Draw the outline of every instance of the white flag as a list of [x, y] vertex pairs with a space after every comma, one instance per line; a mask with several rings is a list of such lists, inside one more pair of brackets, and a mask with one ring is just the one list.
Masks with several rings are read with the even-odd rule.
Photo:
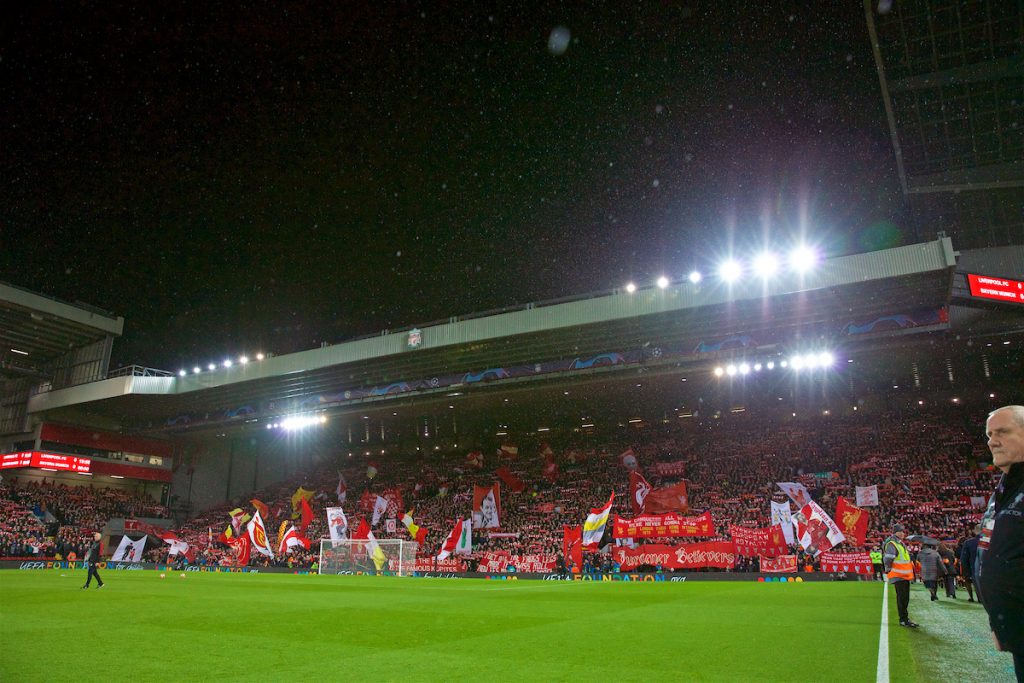
[[169, 538], [164, 540], [169, 546], [168, 555], [186, 554], [190, 548], [189, 544], [178, 539]]
[[454, 553], [460, 553], [467, 554], [472, 553], [472, 519], [457, 520], [453, 529], [445, 540], [437, 557], [438, 560], [444, 560]]
[[794, 544], [795, 540], [792, 517], [789, 501], [785, 501], [779, 502], [771, 501], [771, 522], [772, 526], [777, 525], [781, 526], [784, 537], [787, 544]]
[[798, 510], [802, 508], [812, 500], [810, 493], [803, 484], [794, 482], [777, 482], [777, 484], [783, 492], [785, 492], [794, 502]]
[[878, 506], [879, 504], [877, 485], [863, 487], [859, 486], [856, 487], [856, 505], [859, 507]]
[[333, 547], [337, 547], [337, 542], [348, 538], [349, 532], [347, 518], [342, 507], [327, 507], [326, 512], [329, 532]]
[[372, 527], [376, 527], [381, 517], [387, 511], [388, 501], [384, 498], [377, 495], [374, 507], [371, 525]]
[[114, 561], [125, 562], [137, 562], [142, 560], [143, 554], [146, 544], [147, 536], [143, 535], [139, 540], [133, 541], [127, 536], [123, 536], [111, 559]]
[[807, 553], [816, 557], [822, 552], [829, 550], [845, 540], [845, 536], [831, 517], [815, 502], [811, 501], [798, 512], [795, 518], [797, 525], [797, 535], [801, 544]]

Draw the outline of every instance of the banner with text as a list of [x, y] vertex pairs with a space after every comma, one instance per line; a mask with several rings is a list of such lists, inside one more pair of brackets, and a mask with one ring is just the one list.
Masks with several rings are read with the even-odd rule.
[[864, 552], [854, 553], [841, 553], [823, 552], [820, 557], [821, 572], [851, 572], [859, 574], [869, 575], [873, 573], [872, 563], [869, 553]]
[[628, 519], [620, 517], [616, 515], [614, 521], [614, 538], [677, 537], [715, 536], [714, 524], [709, 510], [702, 515], [694, 517], [687, 517], [674, 513], [670, 513], [658, 515], [643, 515]]
[[788, 550], [782, 528], [778, 525], [765, 528], [753, 529], [731, 525], [729, 525], [729, 534], [732, 538], [735, 545], [737, 554], [748, 557], [761, 556], [773, 557], [786, 554]]
[[552, 554], [541, 554], [513, 555], [505, 551], [487, 551], [482, 554], [477, 568], [478, 572], [505, 572], [509, 566], [513, 566], [516, 572], [549, 572], [555, 570], [556, 556]]
[[797, 573], [797, 557], [794, 555], [783, 555], [775, 558], [763, 557], [760, 558], [760, 571], [764, 573]]
[[735, 564], [736, 557], [734, 544], [730, 541], [710, 541], [706, 542], [674, 545], [649, 544], [633, 548], [623, 546], [612, 549], [613, 557], [623, 571], [630, 571], [642, 565], [647, 565], [669, 569], [732, 568]]

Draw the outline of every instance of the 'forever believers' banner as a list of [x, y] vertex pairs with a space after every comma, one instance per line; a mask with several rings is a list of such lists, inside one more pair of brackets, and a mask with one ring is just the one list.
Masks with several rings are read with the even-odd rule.
[[781, 527], [777, 525], [759, 529], [752, 529], [731, 525], [729, 525], [729, 533], [735, 544], [737, 554], [748, 557], [759, 556], [773, 557], [786, 554], [788, 551], [783, 532]]
[[623, 571], [630, 571], [642, 565], [658, 566], [667, 569], [732, 568], [735, 564], [736, 556], [733, 541], [711, 541], [699, 543], [681, 544], [672, 546], [668, 545], [652, 544], [631, 548], [623, 546], [612, 549], [613, 557]]
[[872, 563], [869, 553], [864, 552], [850, 553], [843, 553], [823, 552], [820, 557], [821, 572], [851, 572], [859, 574], [869, 575], [873, 573]]
[[658, 515], [643, 515], [628, 519], [616, 516], [614, 522], [614, 538], [679, 537], [714, 536], [716, 532], [710, 511], [699, 516], [693, 517], [687, 517], [673, 513]]

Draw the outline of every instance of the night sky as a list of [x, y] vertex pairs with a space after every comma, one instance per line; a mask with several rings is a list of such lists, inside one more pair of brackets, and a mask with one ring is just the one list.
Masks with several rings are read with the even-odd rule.
[[70, 301], [84, 301], [126, 317], [124, 337], [115, 344], [114, 365], [136, 363], [171, 370], [261, 350], [280, 354], [448, 316], [620, 286], [631, 279], [645, 285], [662, 273], [678, 279], [733, 250], [744, 255], [765, 244], [787, 246], [803, 233], [833, 255], [883, 248], [909, 240], [901, 226], [904, 209], [862, 6], [858, 2], [771, 3], [719, 2], [602, 3], [243, 3], [17, 3], [8, 9], [0, 56], [0, 279]]

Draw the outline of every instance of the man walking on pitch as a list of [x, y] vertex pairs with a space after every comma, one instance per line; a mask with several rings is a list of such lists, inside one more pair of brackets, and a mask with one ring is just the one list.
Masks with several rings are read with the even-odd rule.
[[978, 586], [998, 650], [1012, 653], [1017, 680], [1024, 683], [1024, 406], [1012, 405], [1000, 408], [990, 413], [986, 425], [986, 433], [994, 464], [1003, 474], [991, 498], [982, 522], [982, 534], [978, 544], [977, 564]]
[[906, 535], [905, 528], [899, 524], [895, 524], [892, 529], [893, 535], [884, 543], [883, 560], [889, 583], [893, 585], [896, 595], [900, 625], [912, 628], [918, 628], [918, 624], [910, 620], [908, 612], [910, 589], [910, 583], [914, 578], [914, 571], [909, 552], [903, 542]]
[[101, 550], [101, 533], [97, 532], [94, 535], [94, 539], [87, 549], [83, 560], [88, 568], [87, 580], [82, 589], [89, 588], [92, 578], [95, 576], [97, 583], [97, 589], [102, 588], [104, 584], [97, 571], [97, 565], [100, 560]]

